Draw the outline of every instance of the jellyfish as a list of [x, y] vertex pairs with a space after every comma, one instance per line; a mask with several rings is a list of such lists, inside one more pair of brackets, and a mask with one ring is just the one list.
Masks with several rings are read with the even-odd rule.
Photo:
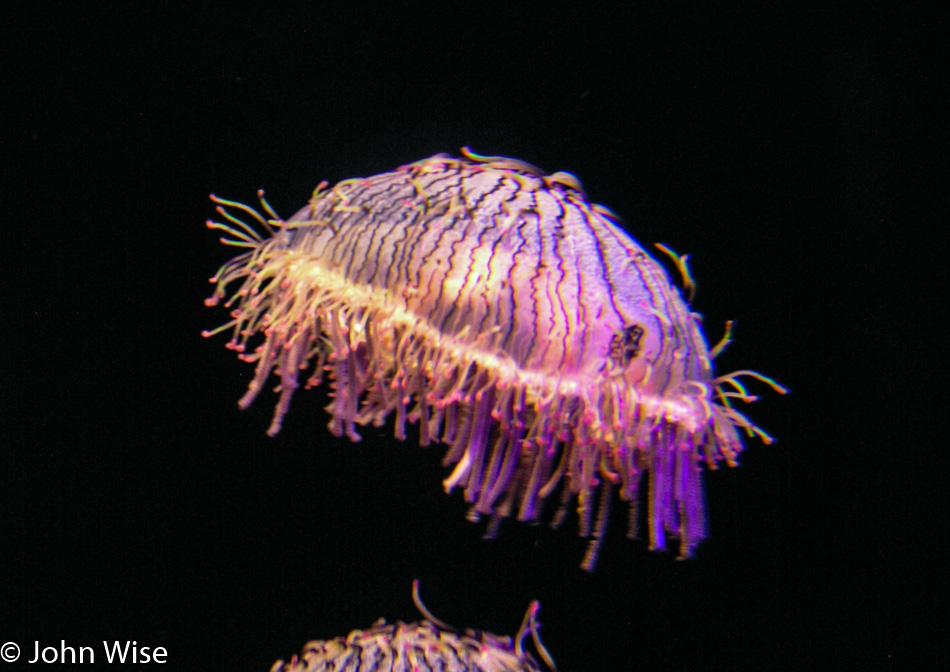
[[651, 550], [665, 550], [668, 538], [678, 540], [679, 557], [688, 557], [708, 532], [701, 470], [736, 464], [745, 435], [770, 443], [773, 439], [740, 411], [737, 404], [755, 402], [749, 380], [786, 392], [776, 381], [748, 369], [717, 376], [712, 361], [731, 340], [731, 324], [717, 346], [708, 347], [699, 316], [688, 306], [694, 287], [686, 258], [659, 244], [681, 275], [682, 289], [673, 283], [663, 266], [624, 230], [613, 211], [589, 201], [578, 178], [564, 171], [549, 175], [520, 159], [479, 155], [464, 147], [461, 157], [437, 155], [379, 175], [317, 186], [306, 206], [287, 220], [281, 219], [259, 192], [262, 210], [212, 196], [224, 221], [207, 224], [225, 234], [221, 241], [246, 251], [224, 264], [211, 280], [216, 287], [207, 305], [225, 304], [232, 319], [206, 335], [230, 331], [228, 346], [257, 369], [239, 407], [250, 407], [273, 374], [279, 396], [268, 434], [278, 434], [298, 386], [313, 387], [330, 377], [333, 400], [328, 408], [330, 432], [359, 441], [358, 425], [380, 426], [394, 414], [396, 437], [406, 439], [408, 423], [417, 424], [420, 444], [445, 444], [446, 491], [462, 490], [472, 518], [489, 517], [486, 536], [493, 536], [501, 519], [537, 522], [545, 502], [560, 489], [560, 503], [551, 520], [559, 525], [572, 504], [578, 512], [580, 534], [591, 539], [582, 567], [593, 569], [615, 497], [629, 506], [628, 536], [637, 537], [642, 493]]

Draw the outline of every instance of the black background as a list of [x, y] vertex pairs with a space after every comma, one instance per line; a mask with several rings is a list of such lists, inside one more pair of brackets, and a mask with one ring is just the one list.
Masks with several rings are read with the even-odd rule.
[[[0, 426], [0, 642], [89, 645], [127, 639], [169, 650], [167, 669], [265, 669], [312, 638], [329, 638], [386, 619], [417, 620], [409, 585], [419, 577], [427, 607], [448, 623], [512, 635], [531, 599], [540, 599], [544, 640], [563, 671], [610, 669], [771, 669], [797, 664], [872, 669], [906, 661], [906, 631], [926, 627], [920, 588], [936, 603], [946, 574], [920, 575], [903, 560], [935, 554], [943, 527], [905, 467], [946, 448], [937, 431], [947, 394], [924, 394], [941, 365], [916, 373], [911, 363], [946, 320], [946, 308], [924, 303], [945, 272], [926, 257], [947, 252], [946, 229], [931, 228], [909, 148], [925, 139], [913, 117], [936, 114], [925, 67], [947, 25], [913, 13], [805, 11], [793, 3], [722, 10], [714, 3], [599, 11], [580, 5], [459, 9], [435, 15], [420, 7], [290, 10], [264, 5], [252, 11], [186, 11], [156, 4], [99, 11], [66, 4], [0, 15], [2, 270], [3, 339]], [[640, 243], [663, 242], [691, 256], [709, 339], [717, 341], [725, 319], [736, 319], [736, 341], [716, 366], [765, 371], [793, 389], [787, 398], [768, 393], [748, 413], [779, 440], [770, 448], [753, 441], [740, 468], [706, 476], [713, 532], [694, 560], [682, 563], [625, 539], [620, 519], [608, 535], [595, 574], [578, 569], [584, 546], [573, 519], [560, 531], [509, 523], [491, 543], [465, 517], [461, 496], [442, 492], [441, 448], [393, 440], [391, 424], [354, 445], [326, 431], [326, 390], [298, 394], [281, 435], [264, 436], [275, 399], [266, 395], [247, 413], [235, 407], [253, 370], [200, 331], [225, 321], [224, 310], [204, 308], [208, 278], [231, 254], [203, 224], [214, 212], [208, 193], [252, 203], [260, 187], [285, 217], [303, 206], [316, 182], [375, 174], [462, 145], [580, 175], [591, 198], [617, 211]], [[917, 537], [907, 525], [923, 521], [930, 531]]]

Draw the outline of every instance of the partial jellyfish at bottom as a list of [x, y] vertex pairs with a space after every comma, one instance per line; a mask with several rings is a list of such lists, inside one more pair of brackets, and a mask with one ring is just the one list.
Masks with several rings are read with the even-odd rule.
[[555, 670], [554, 662], [540, 640], [537, 616], [540, 607], [537, 601], [531, 602], [516, 636], [510, 637], [469, 629], [460, 631], [434, 617], [423, 604], [419, 596], [419, 584], [417, 580], [413, 584], [413, 600], [424, 618], [421, 622], [387, 624], [382, 618], [365, 630], [354, 630], [347, 635], [328, 640], [316, 640], [307, 643], [299, 655], [294, 655], [289, 661], [277, 660], [270, 672], [394, 672], [401, 671], [424, 672], [541, 672], [542, 668], [524, 646], [526, 638], [531, 635], [536, 651], [549, 669]]

